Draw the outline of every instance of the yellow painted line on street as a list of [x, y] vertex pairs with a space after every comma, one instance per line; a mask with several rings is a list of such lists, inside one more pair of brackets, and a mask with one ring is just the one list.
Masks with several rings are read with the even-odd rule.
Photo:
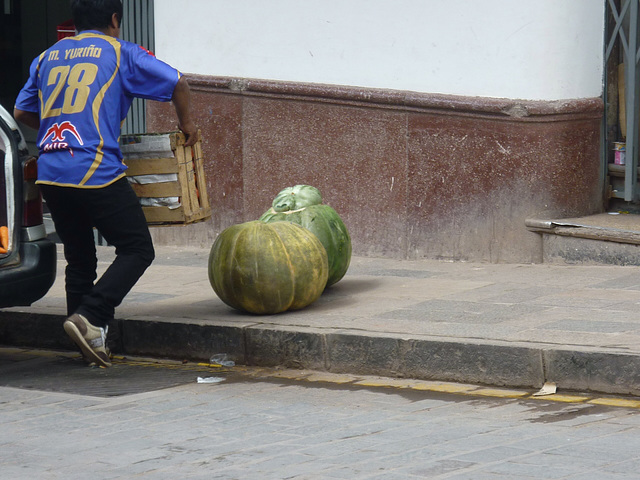
[[341, 384], [350, 384], [363, 387], [378, 388], [405, 389], [420, 391], [458, 395], [512, 399], [531, 399], [570, 404], [583, 403], [613, 407], [640, 409], [640, 399], [613, 397], [596, 397], [585, 395], [556, 394], [544, 395], [535, 395], [529, 391], [497, 388], [479, 387], [475, 385], [388, 378], [384, 377], [366, 377], [313, 371], [242, 366], [224, 369], [219, 364], [205, 363], [174, 363], [166, 361], [134, 360], [123, 357], [114, 357], [117, 363], [125, 363], [131, 365], [144, 365], [168, 368], [189, 369], [196, 369], [209, 368], [222, 373], [233, 372], [246, 376], [257, 378], [278, 378], [298, 381]]
[[310, 372], [297, 370], [283, 370], [279, 371], [275, 370], [270, 373], [265, 374], [268, 376], [276, 378], [280, 378], [294, 380], [303, 380], [307, 378], [310, 374]]
[[640, 408], [640, 400], [627, 399], [621, 398], [596, 398], [589, 400], [588, 404], [592, 404], [617, 407], [636, 408]]
[[444, 383], [432, 384], [419, 383], [413, 385], [410, 389], [421, 391], [428, 391], [440, 393], [458, 394], [462, 394], [470, 392], [476, 389], [478, 387], [473, 386], [454, 384], [442, 384]]
[[371, 387], [393, 388], [397, 388], [401, 389], [410, 388], [411, 382], [407, 380], [402, 379], [382, 378], [377, 378], [373, 379], [364, 379], [353, 381], [354, 385], [366, 386]]
[[165, 360], [159, 360], [136, 358], [135, 359], [128, 357], [112, 355], [111, 359], [113, 364], [118, 365], [137, 366], [144, 367], [194, 371], [202, 372], [208, 370], [215, 370], [216, 373], [227, 373], [231, 371], [228, 367], [224, 367], [218, 364], [185, 362]]
[[525, 391], [521, 391], [502, 389], [480, 388], [469, 393], [474, 395], [490, 397], [503, 398], [519, 398], [524, 397], [529, 395], [529, 393]]
[[324, 382], [340, 384], [353, 383], [356, 377], [345, 375], [328, 374], [320, 373], [313, 373], [304, 379], [310, 382]]
[[582, 403], [588, 401], [593, 397], [578, 395], [570, 395], [556, 394], [552, 394], [548, 395], [537, 396], [531, 395], [529, 398], [537, 400], [544, 400], [565, 403]]
[[[479, 397], [486, 397], [512, 399], [531, 399], [562, 403], [588, 403], [614, 407], [633, 408], [640, 409], [640, 400], [615, 397], [594, 398], [593, 396], [564, 394], [534, 395], [531, 391], [481, 387], [464, 384], [396, 379], [380, 377], [362, 379], [362, 377], [338, 375], [321, 372], [306, 376], [303, 380], [312, 382], [349, 383], [359, 386], [377, 388], [407, 389], [419, 391]], [[276, 376], [280, 377], [293, 378], [293, 375], [285, 375], [281, 372]], [[274, 376], [267, 371], [263, 375]]]
[[[219, 373], [234, 373], [245, 377], [261, 379], [278, 378], [309, 382], [343, 384], [349, 384], [362, 387], [398, 389], [449, 394], [476, 397], [484, 397], [555, 402], [571, 404], [588, 404], [619, 408], [640, 409], [640, 397], [623, 397], [570, 394], [535, 395], [529, 391], [486, 387], [473, 385], [432, 381], [338, 374], [316, 371], [244, 366], [224, 367], [218, 364], [199, 362], [185, 362], [113, 355], [112, 360], [114, 364], [198, 371], [209, 370]], [[2, 347], [0, 350], [8, 353], [55, 357], [80, 358], [79, 353], [7, 347]]]

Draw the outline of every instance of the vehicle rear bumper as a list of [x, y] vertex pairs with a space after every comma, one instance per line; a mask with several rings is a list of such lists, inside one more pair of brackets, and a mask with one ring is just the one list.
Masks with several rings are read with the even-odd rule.
[[21, 243], [20, 252], [20, 264], [0, 269], [0, 307], [19, 306], [29, 305], [41, 298], [47, 293], [55, 281], [57, 260], [55, 243], [47, 239], [42, 239], [37, 241]]

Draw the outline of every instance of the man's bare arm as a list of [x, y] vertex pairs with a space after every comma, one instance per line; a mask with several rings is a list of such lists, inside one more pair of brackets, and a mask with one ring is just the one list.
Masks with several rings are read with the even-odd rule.
[[19, 122], [33, 129], [38, 130], [40, 125], [40, 119], [38, 114], [34, 112], [25, 111], [15, 108], [14, 109], [14, 118]]
[[181, 131], [185, 134], [186, 138], [185, 146], [191, 146], [198, 141], [197, 128], [190, 115], [190, 89], [186, 77], [182, 76], [174, 89], [172, 100], [178, 119], [178, 125]]

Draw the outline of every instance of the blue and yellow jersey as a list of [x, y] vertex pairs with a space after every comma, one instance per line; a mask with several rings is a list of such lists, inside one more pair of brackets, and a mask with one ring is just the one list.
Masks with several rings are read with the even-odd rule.
[[16, 109], [39, 113], [40, 125], [37, 140], [39, 150], [38, 169], [38, 183], [85, 188], [93, 188], [105, 186], [124, 176], [125, 168], [119, 146], [120, 129], [134, 97], [165, 101], [169, 101], [181, 74], [138, 45], [105, 35], [97, 31], [84, 31], [77, 36], [62, 39], [34, 60], [30, 68], [30, 76], [17, 98]]

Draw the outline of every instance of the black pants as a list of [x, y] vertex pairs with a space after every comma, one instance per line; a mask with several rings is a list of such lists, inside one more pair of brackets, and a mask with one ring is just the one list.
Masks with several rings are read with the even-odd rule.
[[[148, 227], [138, 199], [127, 180], [123, 178], [104, 188], [78, 188], [41, 185], [41, 191], [50, 211], [57, 233], [63, 244], [67, 265], [65, 273], [65, 285], [68, 315], [75, 313], [83, 314], [94, 326], [105, 327], [114, 317], [114, 311], [154, 259], [154, 250]], [[93, 229], [94, 227], [115, 250], [116, 258], [95, 285], [97, 261]]]

